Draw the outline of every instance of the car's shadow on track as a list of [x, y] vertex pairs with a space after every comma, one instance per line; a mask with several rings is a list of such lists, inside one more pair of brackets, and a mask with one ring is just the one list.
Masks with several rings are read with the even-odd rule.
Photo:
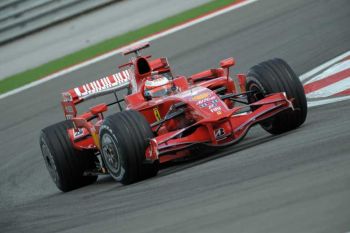
[[[193, 155], [189, 157], [175, 161], [171, 161], [167, 163], [161, 165], [161, 168], [157, 176], [147, 180], [138, 182], [136, 184], [144, 182], [173, 174], [174, 173], [185, 170], [189, 168], [197, 166], [219, 158], [227, 156], [237, 152], [242, 151], [248, 148], [256, 146], [288, 135], [297, 132], [295, 130], [278, 135], [270, 135], [262, 130], [260, 131], [264, 133], [259, 133], [259, 136], [252, 136], [248, 133], [244, 141], [236, 145], [223, 149], [219, 150], [215, 154]], [[100, 177], [95, 185], [108, 185], [112, 183], [117, 186], [112, 187], [115, 188], [122, 188], [126, 186], [118, 184], [109, 174], [104, 176]]]
[[266, 136], [267, 135], [257, 138], [252, 139], [247, 142], [234, 146], [220, 150], [214, 154], [199, 155], [195, 155], [190, 157], [186, 160], [179, 162], [180, 161], [172, 162], [166, 164], [161, 168], [163, 168], [160, 172], [155, 178], [165, 176], [193, 167], [203, 164], [216, 159], [221, 158], [246, 149], [255, 146], [275, 139], [284, 135], [272, 136], [274, 135]]
[[117, 192], [126, 188], [130, 188], [138, 185], [156, 180], [173, 174], [208, 162], [214, 160], [230, 155], [234, 153], [239, 152], [244, 150], [279, 138], [288, 136], [303, 128], [292, 131], [279, 135], [270, 135], [262, 130], [260, 129], [254, 133], [248, 133], [244, 141], [236, 145], [220, 150], [214, 154], [198, 155], [194, 155], [182, 160], [171, 162], [161, 165], [161, 169], [156, 177], [129, 185], [125, 186], [115, 181], [111, 176], [107, 175], [103, 175], [99, 177], [96, 183], [64, 194], [60, 192], [44, 197], [43, 199], [60, 198], [60, 197], [64, 198], [71, 195], [74, 196], [96, 195], [100, 195], [104, 193], [108, 193], [112, 191]]
[[295, 133], [305, 127], [301, 126], [300, 128], [295, 130], [278, 135], [271, 135], [267, 133], [261, 129], [258, 135], [253, 136], [249, 132], [246, 137], [242, 142], [227, 148], [219, 150], [216, 154], [196, 155], [192, 156], [182, 161], [169, 162], [169, 163], [163, 165], [158, 175], [151, 179], [156, 179], [160, 177], [167, 176], [172, 174], [198, 165], [203, 164], [216, 159], [230, 155], [234, 153], [239, 152], [252, 147], [283, 137], [287, 136], [291, 134]]

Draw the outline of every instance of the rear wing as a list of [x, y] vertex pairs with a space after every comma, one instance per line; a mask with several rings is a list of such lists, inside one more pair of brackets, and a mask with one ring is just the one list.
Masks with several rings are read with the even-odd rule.
[[62, 102], [61, 102], [65, 115], [67, 119], [77, 116], [77, 111], [75, 105], [80, 103], [86, 100], [111, 93], [124, 89], [130, 86], [130, 82], [132, 73], [128, 69], [120, 72], [105, 77], [91, 82], [78, 87], [74, 88], [62, 93]]
[[64, 93], [62, 93], [64, 100], [68, 93], [71, 97], [72, 101], [76, 104], [88, 99], [114, 92], [125, 88], [130, 85], [130, 74], [129, 70], [125, 70], [105, 77], [83, 85], [75, 88], [71, 89]]

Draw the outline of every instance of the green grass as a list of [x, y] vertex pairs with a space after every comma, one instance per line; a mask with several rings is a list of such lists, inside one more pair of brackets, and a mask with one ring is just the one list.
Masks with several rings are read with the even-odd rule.
[[65, 68], [84, 61], [99, 55], [105, 53], [136, 41], [148, 36], [197, 17], [235, 2], [237, 0], [213, 0], [213, 1], [195, 8], [188, 10], [184, 12], [149, 25], [134, 31], [131, 31], [125, 34], [111, 38], [99, 43], [47, 63], [26, 71], [14, 75], [6, 78], [0, 81], [0, 94], [4, 93], [11, 90], [37, 80]]

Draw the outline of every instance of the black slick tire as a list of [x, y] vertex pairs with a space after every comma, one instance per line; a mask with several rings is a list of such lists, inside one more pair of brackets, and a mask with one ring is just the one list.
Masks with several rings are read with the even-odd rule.
[[272, 134], [279, 134], [296, 128], [303, 124], [307, 115], [307, 103], [306, 98], [302, 84], [297, 76], [290, 66], [283, 60], [278, 58], [277, 58], [260, 63], [252, 67], [248, 72], [247, 77], [247, 91], [256, 90], [254, 91], [259, 91], [259, 94], [249, 95], [247, 100], [251, 103], [258, 100], [271, 93], [285, 92], [288, 98], [293, 100], [294, 111], [288, 110], [280, 113], [271, 119], [270, 119], [260, 124], [264, 129]]
[[105, 166], [112, 177], [123, 184], [129, 184], [155, 176], [158, 172], [159, 166], [158, 160], [152, 163], [145, 163], [145, 151], [149, 144], [149, 140], [154, 137], [154, 136], [149, 124], [142, 114], [133, 110], [126, 110], [128, 111], [119, 112], [110, 116], [106, 117], [100, 129], [99, 136], [100, 134], [101, 153]]
[[88, 185], [96, 181], [97, 176], [84, 176], [83, 173], [87, 170], [96, 168], [95, 160], [96, 158], [92, 151], [79, 151], [74, 148], [68, 136], [67, 129], [73, 128], [73, 124], [71, 120], [67, 120], [47, 127], [41, 131], [40, 140], [40, 145], [43, 157], [44, 157], [45, 163], [51, 177], [56, 185], [61, 191], [66, 192]]

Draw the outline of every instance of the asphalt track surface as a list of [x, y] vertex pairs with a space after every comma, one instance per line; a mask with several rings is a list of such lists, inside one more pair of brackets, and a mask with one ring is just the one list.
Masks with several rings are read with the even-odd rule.
[[[114, 57], [107, 60], [1, 100], [1, 117], [0, 210], [0, 232], [7, 232], [260, 232], [348, 232], [350, 228], [350, 102], [347, 101], [311, 108], [306, 122], [300, 129], [278, 136], [271, 136], [258, 127], [253, 128], [242, 143], [210, 157], [174, 165], [162, 170], [158, 177], [128, 186], [121, 186], [107, 176], [100, 179], [96, 184], [65, 194], [60, 193], [53, 184], [42, 160], [38, 143], [39, 129], [63, 119], [58, 100], [61, 91], [116, 71], [116, 66], [126, 58]], [[346, 0], [281, 1], [277, 0], [263, 0], [155, 41], [149, 51], [156, 56], [168, 56], [177, 74], [190, 74], [209, 67], [216, 67], [220, 59], [232, 56], [237, 57], [237, 65], [233, 72], [244, 72], [251, 66], [263, 60], [274, 57], [281, 57], [288, 61], [297, 72], [301, 74], [350, 49], [350, 3]]]

